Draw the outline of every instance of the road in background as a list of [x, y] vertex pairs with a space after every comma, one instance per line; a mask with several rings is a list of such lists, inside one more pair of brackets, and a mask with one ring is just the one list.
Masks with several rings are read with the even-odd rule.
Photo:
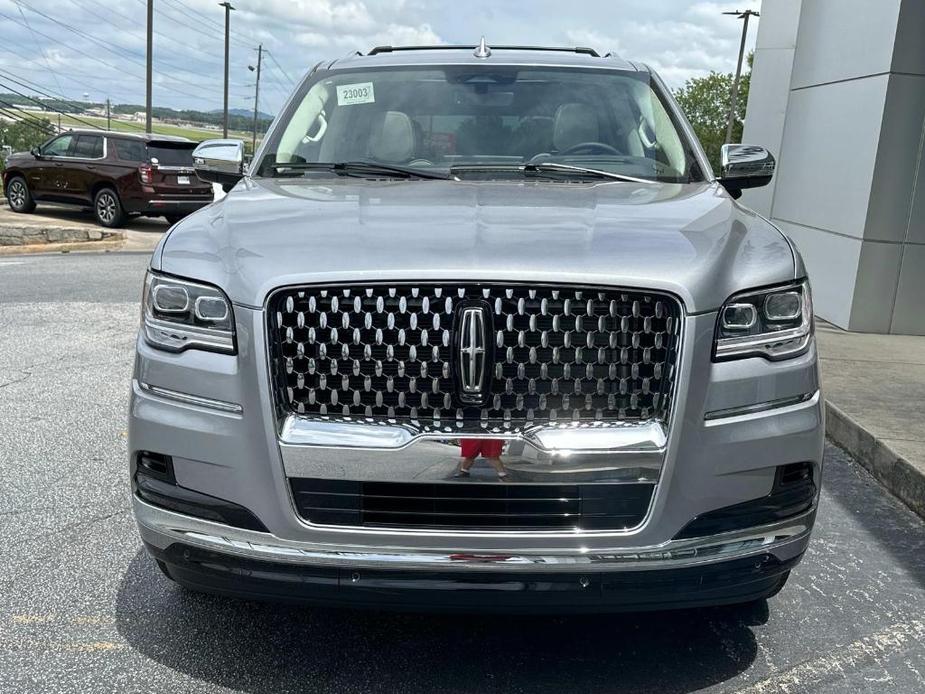
[[0, 552], [5, 569], [0, 578], [0, 692], [288, 691], [469, 691], [806, 692], [911, 692], [925, 689], [925, 523], [884, 492], [851, 458], [835, 447], [828, 448], [820, 515], [809, 553], [779, 597], [750, 607], [630, 615], [544, 618], [414, 615], [299, 608], [231, 600], [184, 592], [166, 580], [142, 550], [129, 509], [125, 419], [146, 254], [113, 253], [0, 258]]

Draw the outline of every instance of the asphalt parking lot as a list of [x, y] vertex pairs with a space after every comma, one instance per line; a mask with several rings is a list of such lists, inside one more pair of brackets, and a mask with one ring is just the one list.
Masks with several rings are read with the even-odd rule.
[[748, 608], [569, 618], [410, 615], [297, 608], [236, 601], [186, 593], [169, 583], [142, 551], [131, 516], [125, 457], [125, 418], [145, 254], [117, 253], [0, 257], [0, 577], [0, 692], [174, 692], [419, 691], [860, 692], [925, 691], [925, 523], [889, 496], [844, 452], [829, 446], [819, 522], [807, 557], [779, 597]]

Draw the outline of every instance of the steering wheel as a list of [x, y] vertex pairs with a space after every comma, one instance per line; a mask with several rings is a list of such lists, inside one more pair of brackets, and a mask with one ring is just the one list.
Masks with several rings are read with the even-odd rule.
[[620, 156], [620, 152], [612, 146], [605, 143], [593, 141], [589, 141], [576, 144], [557, 154], [561, 156], [584, 154], [610, 154]]

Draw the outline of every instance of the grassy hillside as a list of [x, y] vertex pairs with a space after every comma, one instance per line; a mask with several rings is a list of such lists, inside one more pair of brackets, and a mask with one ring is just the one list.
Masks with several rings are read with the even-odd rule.
[[[190, 128], [154, 122], [151, 129], [156, 133], [166, 135], [185, 137], [197, 141], [222, 137], [221, 131], [205, 129]], [[62, 127], [85, 128], [90, 124], [105, 129], [106, 125], [106, 118], [87, 116], [74, 117], [66, 115], [62, 115], [60, 120]], [[140, 133], [145, 131], [143, 124], [135, 122], [127, 122], [111, 118], [111, 129], [115, 131]], [[21, 113], [25, 116], [33, 118], [41, 116], [56, 124], [58, 120], [57, 114], [26, 111]], [[229, 131], [229, 137], [237, 138], [249, 141], [252, 137], [252, 132]]]

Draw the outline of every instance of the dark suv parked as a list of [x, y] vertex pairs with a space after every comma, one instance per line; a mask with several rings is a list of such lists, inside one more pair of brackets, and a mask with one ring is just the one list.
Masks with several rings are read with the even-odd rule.
[[61, 134], [29, 152], [13, 154], [7, 160], [3, 181], [10, 207], [15, 212], [31, 213], [39, 201], [91, 206], [98, 222], [105, 227], [118, 227], [131, 215], [162, 216], [172, 223], [213, 201], [211, 184], [202, 182], [194, 172], [192, 154], [196, 143], [184, 138], [145, 134], [131, 134], [86, 130], [72, 130]]

